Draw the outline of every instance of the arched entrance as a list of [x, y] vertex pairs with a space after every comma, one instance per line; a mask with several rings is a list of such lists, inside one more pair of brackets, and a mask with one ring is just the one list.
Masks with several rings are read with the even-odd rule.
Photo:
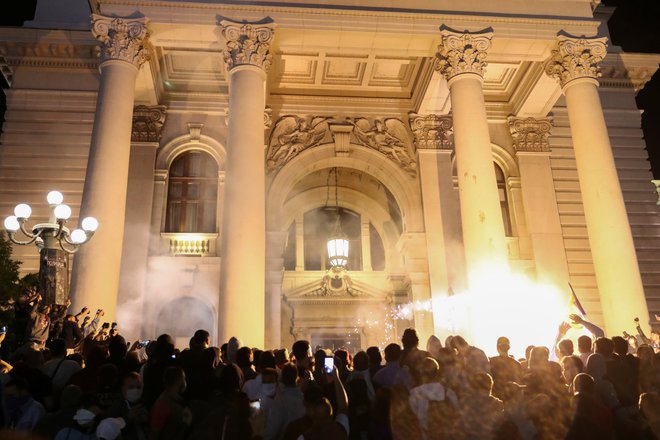
[[201, 329], [206, 329], [210, 330], [214, 328], [214, 315], [211, 307], [198, 298], [186, 296], [172, 300], [163, 307], [159, 313], [156, 328], [156, 336], [167, 332], [175, 341], [176, 348], [182, 349], [188, 347], [190, 339], [196, 330]]

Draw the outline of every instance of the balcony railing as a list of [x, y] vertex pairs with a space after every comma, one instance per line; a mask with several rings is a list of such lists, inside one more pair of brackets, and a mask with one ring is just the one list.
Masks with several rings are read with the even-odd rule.
[[216, 244], [218, 233], [161, 233], [163, 251], [175, 256], [216, 256]]

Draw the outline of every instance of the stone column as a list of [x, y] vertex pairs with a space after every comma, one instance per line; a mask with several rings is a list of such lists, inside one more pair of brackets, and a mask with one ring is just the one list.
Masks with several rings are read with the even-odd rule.
[[140, 105], [133, 109], [133, 122], [125, 220], [125, 224], [130, 225], [124, 232], [118, 299], [122, 307], [117, 310], [117, 322], [121, 324], [121, 332], [129, 341], [142, 337], [141, 330], [144, 295], [146, 284], [147, 261], [149, 253], [154, 187], [154, 172], [156, 153], [160, 140], [162, 128], [166, 118], [166, 106], [146, 106]]
[[304, 271], [305, 269], [304, 237], [304, 217], [303, 213], [299, 213], [301, 214], [296, 215], [295, 222], [296, 252], [296, 262], [295, 271]]
[[126, 199], [131, 143], [132, 121], [136, 77], [139, 67], [149, 58], [145, 46], [147, 37], [146, 18], [128, 19], [108, 17], [92, 14], [92, 33], [101, 44], [100, 83], [81, 207], [81, 218], [94, 215], [99, 221], [99, 227], [93, 239], [81, 249], [75, 258], [72, 275], [73, 309], [78, 311], [83, 305], [92, 309], [103, 308], [106, 314], [104, 319], [111, 321], [115, 319], [124, 233]]
[[368, 220], [362, 219], [361, 224], [361, 242], [362, 264], [362, 271], [373, 271], [371, 256], [370, 227], [370, 221]]
[[491, 43], [492, 32], [485, 30], [477, 33], [459, 32], [443, 27], [441, 31], [442, 38], [436, 58], [435, 69], [447, 79], [450, 91], [454, 129], [454, 136], [462, 227], [468, 278], [478, 276], [481, 268], [485, 266], [500, 268], [506, 266], [508, 261], [506, 242], [491, 148], [489, 130], [482, 86], [486, 55]]
[[451, 232], [456, 232], [452, 226], [451, 214], [459, 207], [453, 204], [452, 159], [453, 147], [452, 136], [452, 116], [428, 115], [419, 115], [412, 112], [409, 116], [410, 127], [413, 132], [418, 159], [424, 218], [430, 287], [433, 304], [435, 334], [442, 338], [449, 335], [442, 323], [447, 322], [442, 315], [442, 302], [447, 296], [453, 280], [449, 273], [449, 259], [457, 257], [455, 247], [450, 244], [458, 240], [458, 236], [452, 236]]
[[281, 347], [281, 329], [282, 313], [281, 309], [282, 303], [282, 286], [284, 271], [284, 263], [283, 254], [288, 232], [286, 231], [267, 231], [267, 238], [268, 243], [266, 257], [267, 257], [266, 270], [266, 304], [265, 302], [266, 319], [265, 347], [272, 349]]
[[550, 283], [564, 290], [568, 289], [569, 278], [567, 261], [552, 174], [548, 139], [552, 126], [551, 119], [519, 118], [509, 117], [509, 126], [513, 140], [513, 145], [518, 163], [520, 173], [522, 198], [526, 217], [526, 223], [531, 242], [536, 269], [537, 279], [541, 282]]
[[639, 317], [645, 331], [649, 330], [648, 322], [649, 316], [642, 282], [628, 217], [624, 203], [598, 90], [599, 62], [606, 56], [606, 38], [574, 38], [562, 35], [558, 37], [558, 45], [546, 67], [546, 72], [560, 81], [565, 96], [590, 245], [607, 334], [619, 334], [630, 328], [633, 318]]
[[223, 20], [220, 24], [226, 44], [223, 54], [229, 77], [229, 114], [224, 212], [221, 237], [222, 249], [219, 313], [219, 341], [223, 342], [235, 335], [245, 344], [254, 347], [264, 347], [265, 315], [265, 207], [264, 126], [265, 91], [266, 72], [271, 62], [270, 47], [274, 35], [273, 24], [257, 24], [241, 23]]

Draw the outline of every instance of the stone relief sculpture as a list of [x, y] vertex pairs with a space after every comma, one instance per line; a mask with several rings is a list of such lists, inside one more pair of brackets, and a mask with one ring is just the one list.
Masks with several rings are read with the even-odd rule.
[[266, 165], [269, 172], [279, 169], [302, 151], [310, 147], [317, 145], [325, 138], [329, 131], [328, 120], [332, 118], [318, 116], [312, 117], [309, 123], [306, 118], [293, 115], [288, 115], [280, 118], [277, 122], [271, 134], [266, 159]]
[[413, 157], [412, 147], [408, 133], [402, 121], [394, 118], [384, 119], [375, 119], [373, 124], [369, 122], [366, 118], [349, 119], [347, 120], [354, 125], [353, 134], [358, 144], [377, 150], [395, 162], [412, 176], [416, 176], [416, 171], [417, 165]]

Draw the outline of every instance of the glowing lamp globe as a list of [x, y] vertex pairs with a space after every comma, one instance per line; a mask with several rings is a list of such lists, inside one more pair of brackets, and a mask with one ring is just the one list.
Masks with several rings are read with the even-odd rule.
[[328, 259], [332, 268], [345, 268], [348, 262], [349, 242], [346, 238], [339, 236], [329, 239], [327, 243]]
[[29, 205], [25, 204], [19, 204], [14, 208], [14, 213], [17, 218], [22, 218], [27, 219], [31, 216], [32, 211]]
[[4, 221], [4, 226], [6, 230], [13, 232], [17, 231], [20, 227], [20, 225], [16, 216], [8, 216]]
[[70, 238], [71, 236], [71, 241], [76, 244], [80, 244], [86, 241], [87, 239], [87, 234], [81, 229], [76, 229], [71, 232]]
[[54, 211], [55, 217], [59, 220], [68, 220], [71, 215], [71, 209], [68, 205], [62, 204], [55, 207]]
[[87, 217], [82, 220], [82, 221], [81, 225], [83, 230], [89, 232], [93, 232], [97, 230], [99, 224], [97, 220], [93, 217]]
[[58, 191], [50, 191], [47, 196], [47, 200], [50, 206], [51, 205], [58, 205], [62, 203], [63, 201], [63, 194]]

